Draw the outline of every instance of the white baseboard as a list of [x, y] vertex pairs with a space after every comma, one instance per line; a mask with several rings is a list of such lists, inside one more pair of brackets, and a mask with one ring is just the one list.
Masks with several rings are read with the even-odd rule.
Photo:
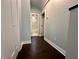
[[21, 50], [21, 49], [24, 43], [25, 44], [31, 44], [32, 43], [31, 40], [26, 40], [28, 41], [22, 41], [19, 49]]
[[31, 40], [26, 40], [28, 41], [23, 41], [17, 46], [16, 47], [11, 56], [11, 59], [16, 59], [17, 56], [19, 51], [22, 49], [23, 44], [31, 44], [32, 43]]
[[16, 59], [17, 56], [19, 51], [18, 48], [18, 47], [17, 45], [11, 56], [11, 59]]
[[29, 40], [21, 42], [21, 46], [24, 44], [31, 44], [32, 43], [31, 40]]
[[45, 37], [44, 40], [50, 44], [50, 45], [56, 49], [62, 54], [65, 56], [66, 56], [66, 51], [61, 48], [57, 45], [55, 44], [51, 41]]

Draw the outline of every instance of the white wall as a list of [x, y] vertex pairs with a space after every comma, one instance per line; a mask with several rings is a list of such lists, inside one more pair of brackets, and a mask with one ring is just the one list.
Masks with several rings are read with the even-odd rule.
[[[19, 15], [18, 15], [19, 10], [17, 9], [20, 5], [18, 4], [18, 1], [20, 2], [20, 0], [3, 0], [1, 1], [1, 12], [3, 12], [1, 14], [2, 15], [2, 19], [1, 19], [1, 48], [2, 50], [1, 50], [1, 56], [2, 58], [1, 59], [12, 59], [13, 57], [12, 55], [18, 45], [20, 41], [20, 36], [19, 36]], [[18, 5], [17, 4], [18, 4]]]
[[26, 41], [31, 39], [31, 28], [30, 15], [30, 0], [22, 0], [21, 3], [21, 16], [20, 27], [21, 25], [20, 30], [21, 31], [20, 34], [21, 32], [20, 38], [21, 36], [21, 41]]
[[36, 13], [40, 14], [42, 12], [38, 9], [33, 7], [31, 9], [31, 13]]
[[43, 11], [46, 11], [46, 16], [47, 20], [46, 18], [45, 20], [44, 24], [45, 22], [44, 27], [45, 27], [44, 30], [46, 39], [47, 38], [60, 47], [65, 50], [67, 50], [66, 46], [67, 44], [68, 39], [67, 41], [67, 36], [69, 21], [69, 17], [70, 13], [68, 9], [72, 6], [76, 5], [77, 4], [77, 0], [50, 0], [48, 4], [46, 6]]
[[0, 59], [16, 59], [16, 57], [18, 53], [17, 47], [20, 45], [20, 42], [28, 40], [31, 38], [31, 31], [30, 27], [31, 29], [30, 20], [30, 0], [2, 0], [1, 3], [1, 7], [2, 11], [1, 9], [2, 14], [1, 12], [2, 17], [1, 22], [1, 50], [2, 48], [1, 52], [1, 56], [2, 58]]

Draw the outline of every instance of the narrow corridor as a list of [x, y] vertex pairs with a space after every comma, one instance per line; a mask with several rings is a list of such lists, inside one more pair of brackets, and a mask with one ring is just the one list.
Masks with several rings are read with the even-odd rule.
[[1, 0], [1, 59], [78, 59], [78, 1], [76, 0]]

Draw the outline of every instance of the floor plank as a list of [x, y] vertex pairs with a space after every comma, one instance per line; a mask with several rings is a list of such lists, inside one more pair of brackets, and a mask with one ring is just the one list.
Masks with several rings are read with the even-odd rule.
[[32, 38], [32, 44], [24, 44], [21, 50], [18, 54], [18, 55], [16, 59], [65, 59], [65, 56], [64, 56], [54, 48], [46, 42], [43, 38], [44, 37], [35, 36], [33, 37]]

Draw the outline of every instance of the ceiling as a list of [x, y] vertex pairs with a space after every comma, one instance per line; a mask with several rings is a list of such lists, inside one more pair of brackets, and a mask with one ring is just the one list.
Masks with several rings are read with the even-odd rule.
[[31, 6], [31, 8], [35, 8], [41, 10], [42, 10], [45, 5], [48, 1], [49, 0], [30, 0]]

